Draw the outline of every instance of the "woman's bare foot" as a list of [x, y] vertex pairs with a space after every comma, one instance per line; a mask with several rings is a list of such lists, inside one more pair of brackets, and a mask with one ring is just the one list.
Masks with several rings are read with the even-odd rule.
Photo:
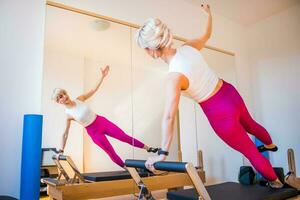
[[268, 145], [264, 145], [265, 147], [271, 149], [271, 148], [275, 148], [277, 146], [275, 144], [272, 144]]
[[268, 182], [270, 187], [273, 188], [278, 189], [283, 187], [283, 185], [279, 179], [274, 180], [276, 181], [270, 181]]

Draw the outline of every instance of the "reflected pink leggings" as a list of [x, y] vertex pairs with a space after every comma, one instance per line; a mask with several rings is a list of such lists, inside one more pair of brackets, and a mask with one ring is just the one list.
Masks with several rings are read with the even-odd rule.
[[277, 177], [270, 163], [257, 149], [253, 142], [247, 134], [247, 132], [253, 135], [265, 144], [271, 144], [272, 142], [270, 135], [265, 128], [252, 119], [247, 109], [243, 100], [236, 89], [230, 84], [224, 81], [220, 90], [213, 96], [200, 104], [212, 127], [219, 137], [232, 148], [240, 152], [250, 161], [254, 168], [268, 180], [273, 181], [277, 179]]
[[97, 117], [93, 123], [86, 127], [86, 129], [88, 133], [94, 142], [96, 144], [100, 147], [106, 152], [113, 162], [114, 162], [118, 165], [123, 168], [124, 167], [124, 163], [122, 160], [115, 151], [106, 136], [107, 135], [126, 143], [127, 143], [135, 147], [142, 148], [144, 147], [144, 144], [138, 140], [133, 138], [128, 135], [117, 126], [104, 117], [100, 116], [97, 116]]

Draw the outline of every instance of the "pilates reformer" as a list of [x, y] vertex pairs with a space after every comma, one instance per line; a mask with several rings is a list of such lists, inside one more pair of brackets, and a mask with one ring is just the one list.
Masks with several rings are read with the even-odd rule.
[[[54, 155], [52, 159], [57, 167], [59, 173], [57, 178], [46, 178], [42, 179], [43, 183], [47, 184], [47, 192], [51, 200], [85, 199], [100, 198], [138, 193], [140, 188], [137, 187], [132, 179], [131, 174], [127, 171], [100, 172], [96, 173], [80, 173], [80, 172], [70, 157], [65, 155]], [[177, 173], [173, 172], [169, 173], [164, 173], [164, 175], [155, 175], [146, 170], [140, 170], [136, 172], [148, 186], [152, 191], [166, 189], [177, 189], [192, 185], [192, 183], [188, 175], [181, 173]], [[205, 173], [201, 167], [195, 171], [201, 177], [204, 182], [205, 180]]]
[[[188, 174], [193, 184], [194, 188], [175, 191], [169, 191], [167, 194], [167, 199], [172, 200], [196, 200], [200, 199], [207, 200], [228, 200], [226, 199], [235, 200], [281, 200], [296, 196], [299, 194], [299, 190], [292, 188], [287, 188], [275, 189], [258, 185], [242, 185], [238, 183], [232, 182], [227, 182], [215, 185], [205, 186], [196, 172], [195, 167], [191, 163], [177, 162], [158, 162], [154, 164], [155, 170], [179, 172]], [[136, 184], [140, 190], [139, 200], [145, 199], [150, 200], [155, 200], [151, 193], [151, 188], [149, 188], [147, 183], [143, 181], [139, 175], [136, 169], [146, 169], [145, 164], [145, 160], [126, 160], [125, 164]]]

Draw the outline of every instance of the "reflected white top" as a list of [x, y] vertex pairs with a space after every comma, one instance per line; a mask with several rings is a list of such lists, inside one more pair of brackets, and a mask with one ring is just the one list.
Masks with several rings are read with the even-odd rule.
[[189, 81], [189, 85], [188, 89], [184, 90], [182, 93], [199, 102], [200, 102], [207, 98], [214, 90], [217, 85], [219, 79], [215, 72], [210, 68], [200, 52], [196, 49], [188, 45], [184, 45], [176, 49], [176, 53], [169, 63], [169, 72], [177, 72], [183, 74]]
[[66, 114], [74, 118], [74, 119], [85, 127], [91, 124], [96, 118], [96, 114], [89, 108], [87, 104], [77, 99], [73, 101], [77, 104], [74, 107], [68, 108], [65, 109]]

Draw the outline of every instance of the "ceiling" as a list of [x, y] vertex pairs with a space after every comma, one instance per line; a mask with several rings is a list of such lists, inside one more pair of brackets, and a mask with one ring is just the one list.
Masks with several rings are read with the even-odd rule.
[[282, 11], [290, 7], [295, 5], [300, 2], [300, 0], [250, 0], [252, 1], [246, 0], [190, 0], [184, 0], [195, 5], [200, 6], [203, 2], [207, 3], [211, 6], [212, 12], [214, 12], [236, 22], [243, 25], [251, 25], [272, 15]]

